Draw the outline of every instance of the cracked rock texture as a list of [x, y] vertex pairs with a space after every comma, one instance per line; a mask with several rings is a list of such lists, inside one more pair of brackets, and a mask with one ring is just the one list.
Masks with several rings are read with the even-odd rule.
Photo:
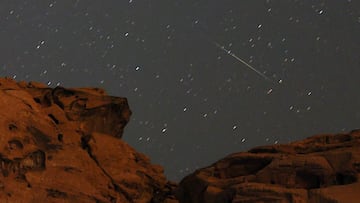
[[146, 156], [136, 151], [120, 139], [126, 124], [129, 120], [131, 113], [126, 99], [122, 98], [107, 96], [103, 90], [94, 88], [87, 88], [67, 89], [59, 87], [53, 89], [41, 84], [33, 82], [18, 82], [5, 78], [0, 78], [0, 202], [125, 202], [143, 203], [152, 202], [172, 202], [171, 188], [177, 186], [168, 182], [163, 174], [163, 170], [161, 166], [152, 165]]
[[360, 130], [355, 130], [347, 134], [321, 135], [310, 137], [304, 140], [282, 145], [263, 146], [254, 148], [247, 152], [236, 153], [228, 156], [208, 167], [198, 170], [194, 173], [184, 178], [179, 185], [178, 192], [179, 202], [194, 203], [204, 202], [209, 203], [226, 203], [230, 202], [237, 203], [312, 203], [355, 203], [360, 201], [360, 185], [359, 181], [360, 163]]

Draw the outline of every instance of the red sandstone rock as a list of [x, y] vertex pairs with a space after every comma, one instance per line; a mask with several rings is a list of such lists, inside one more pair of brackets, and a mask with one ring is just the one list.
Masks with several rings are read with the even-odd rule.
[[165, 196], [171, 192], [171, 185], [166, 182], [162, 167], [151, 164], [146, 156], [137, 152], [120, 139], [131, 114], [126, 99], [108, 96], [100, 89], [81, 88], [75, 89], [66, 89], [59, 87], [53, 89], [38, 83], [18, 83], [9, 79], [0, 79], [0, 193], [0, 202], [116, 202], [121, 203], [132, 202], [141, 203], [165, 201]]
[[17, 83], [13, 79], [0, 79], [0, 202], [77, 202], [158, 203], [229, 203], [265, 203], [269, 202], [290, 203], [346, 203], [359, 202], [360, 192], [359, 172], [360, 168], [360, 130], [344, 134], [314, 136], [307, 139], [289, 144], [257, 147], [249, 151], [232, 154], [208, 167], [200, 169], [183, 179], [179, 186], [166, 180], [161, 166], [152, 165], [146, 156], [136, 151], [120, 139], [131, 114], [126, 98], [107, 96], [103, 90], [94, 88], [67, 89], [59, 87], [53, 89], [36, 82], [27, 83], [23, 82]]
[[235, 203], [269, 202], [324, 203], [347, 203], [360, 201], [360, 183], [358, 182], [360, 169], [360, 131], [353, 131], [347, 134], [325, 135], [313, 136], [302, 141], [294, 142], [290, 144], [266, 146], [254, 148], [247, 152], [236, 153], [228, 156], [208, 167], [198, 170], [194, 173], [184, 178], [181, 182], [178, 189], [178, 197], [180, 202], [193, 203], [220, 203], [231, 202]]

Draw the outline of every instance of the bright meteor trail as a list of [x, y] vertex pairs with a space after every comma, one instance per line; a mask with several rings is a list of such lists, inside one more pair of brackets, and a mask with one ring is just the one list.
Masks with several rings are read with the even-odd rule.
[[250, 65], [230, 51], [230, 50], [225, 49], [224, 46], [222, 46], [216, 42], [213, 42], [216, 46], [225, 52], [229, 55], [231, 56], [245, 65], [250, 69], [255, 72], [262, 77], [267, 80], [271, 81], [270, 78], [269, 78], [258, 70]]

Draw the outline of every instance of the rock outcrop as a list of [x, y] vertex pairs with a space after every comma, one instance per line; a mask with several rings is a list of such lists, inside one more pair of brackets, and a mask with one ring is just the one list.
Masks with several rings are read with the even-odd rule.
[[257, 147], [245, 152], [232, 154], [210, 166], [198, 170], [183, 179], [179, 185], [166, 180], [161, 166], [151, 164], [146, 156], [137, 152], [121, 140], [125, 125], [129, 120], [131, 113], [126, 98], [107, 96], [103, 90], [94, 88], [82, 88], [68, 89], [60, 87], [50, 88], [39, 83], [16, 82], [10, 79], [0, 78], [0, 202], [79, 202], [124, 203], [265, 203], [346, 203], [359, 202], [360, 196], [360, 130], [355, 130], [349, 133], [330, 135], [317, 135], [301, 141], [285, 144]]
[[184, 178], [181, 182], [178, 189], [178, 197], [180, 202], [193, 203], [198, 203], [202, 202], [211, 203], [225, 203], [229, 202], [238, 203], [261, 203], [265, 202], [278, 203], [289, 203], [293, 202], [300, 203], [344, 203], [359, 202], [360, 198], [360, 184], [359, 180], [360, 164], [360, 130], [356, 130], [346, 134], [326, 135], [318, 135], [299, 141], [288, 144], [258, 147], [254, 148], [247, 152], [236, 153], [228, 156], [208, 167], [198, 170], [194, 173]]
[[38, 83], [16, 82], [10, 79], [2, 78], [0, 84], [0, 202], [116, 202], [120, 203], [133, 202], [139, 203], [171, 201], [171, 184], [167, 182], [161, 166], [152, 165], [146, 156], [137, 152], [120, 139], [126, 124], [129, 120], [131, 113], [126, 99], [108, 96], [100, 89], [83, 88], [73, 89], [68, 89], [57, 87], [53, 89]]

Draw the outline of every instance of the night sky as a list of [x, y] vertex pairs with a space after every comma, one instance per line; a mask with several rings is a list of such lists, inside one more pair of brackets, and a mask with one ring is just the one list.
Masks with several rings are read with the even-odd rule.
[[284, 0], [125, 0], [108, 0], [104, 1], [76, 0], [41, 1], [35, 0], [2, 0], [0, 4], [0, 75], [22, 80], [44, 82], [50, 86], [79, 87], [90, 86], [104, 88], [110, 95], [127, 97], [133, 114], [123, 136], [124, 140], [139, 151], [148, 155], [154, 163], [164, 165], [166, 176], [171, 180], [178, 180], [198, 168], [206, 166], [231, 153], [247, 150], [258, 145], [285, 143], [301, 139], [317, 133], [335, 133], [360, 128], [360, 1], [342, 0], [320, 1]]

